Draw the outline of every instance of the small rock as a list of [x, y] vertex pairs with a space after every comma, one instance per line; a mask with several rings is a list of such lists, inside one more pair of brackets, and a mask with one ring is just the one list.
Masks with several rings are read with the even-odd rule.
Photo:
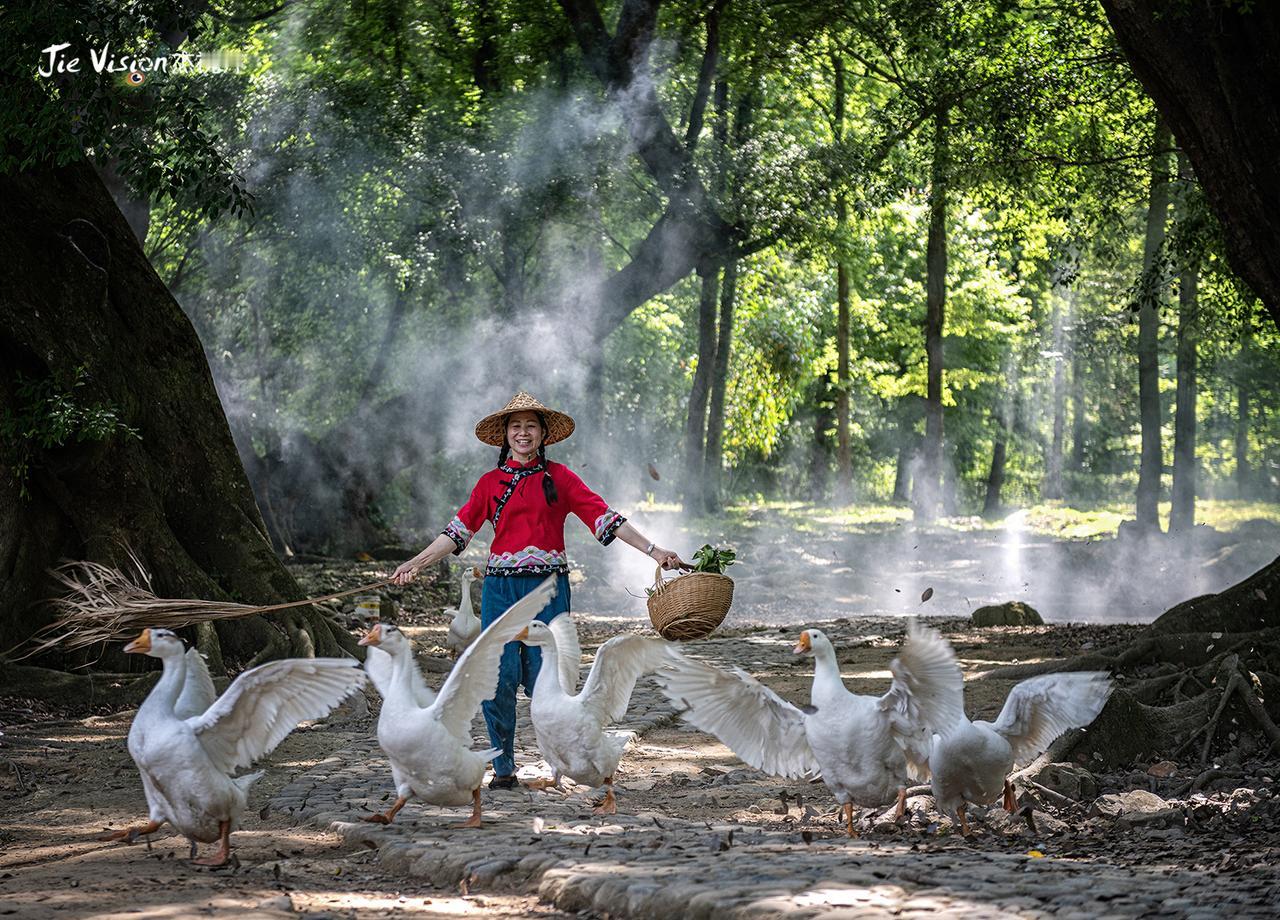
[[1035, 782], [1054, 792], [1077, 801], [1084, 801], [1095, 798], [1098, 793], [1098, 783], [1093, 774], [1085, 768], [1069, 763], [1051, 763], [1044, 766], [1035, 777]]
[[278, 896], [262, 900], [256, 904], [256, 908], [260, 910], [272, 910], [290, 912], [294, 912], [294, 905], [290, 896], [286, 894], [282, 894]]
[[1135, 816], [1156, 813], [1167, 810], [1169, 806], [1161, 797], [1145, 790], [1131, 790], [1126, 792], [1104, 795], [1098, 798], [1090, 808], [1089, 815], [1115, 819], [1125, 818], [1131, 821]]
[[1035, 609], [1020, 601], [1010, 601], [1005, 603], [980, 607], [973, 612], [971, 622], [976, 627], [1005, 626], [1020, 626], [1043, 625], [1043, 619]]

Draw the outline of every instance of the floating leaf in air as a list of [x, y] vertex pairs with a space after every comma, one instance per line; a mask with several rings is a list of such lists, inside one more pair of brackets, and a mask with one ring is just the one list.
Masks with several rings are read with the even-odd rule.
[[934, 589], [931, 587], [927, 587], [924, 591], [921, 596], [921, 603], [928, 602], [926, 601], [930, 600], [934, 593]]
[[656, 481], [660, 481], [660, 474], [654, 463], [650, 462], [648, 465], [648, 473], [651, 478]]

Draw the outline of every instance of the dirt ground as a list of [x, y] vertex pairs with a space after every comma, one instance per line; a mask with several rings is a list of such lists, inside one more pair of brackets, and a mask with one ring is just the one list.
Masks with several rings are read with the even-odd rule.
[[[32, 700], [0, 698], [0, 914], [29, 918], [238, 916], [381, 917], [562, 916], [530, 894], [438, 890], [403, 877], [381, 874], [372, 852], [262, 808], [274, 792], [342, 746], [373, 734], [378, 700], [372, 691], [325, 722], [293, 732], [263, 764], [267, 773], [254, 789], [243, 827], [233, 838], [236, 860], [229, 869], [191, 867], [185, 840], [164, 828], [148, 843], [98, 843], [97, 834], [142, 820], [145, 807], [140, 781], [124, 746], [132, 711], [93, 714], [50, 711]], [[759, 776], [727, 783], [743, 765], [712, 737], [673, 724], [651, 731], [632, 747], [619, 778], [621, 807], [633, 812], [659, 807], [683, 817], [761, 825], [804, 825], [824, 834], [840, 834], [830, 795], [821, 785], [804, 788]], [[1203, 834], [1146, 833], [1140, 848], [1076, 813], [1065, 847], [1107, 852], [1118, 860], [1169, 862], [1234, 873], [1280, 857], [1270, 816], [1279, 800], [1270, 798], [1275, 766], [1237, 758], [1204, 786]], [[1069, 656], [1135, 635], [1140, 626], [1062, 625], [978, 630], [959, 619], [936, 621], [953, 643], [970, 681], [1000, 666]], [[838, 619], [824, 626], [837, 641], [845, 682], [854, 692], [882, 692], [888, 681], [887, 664], [900, 640], [902, 622]], [[448, 665], [440, 657], [446, 620], [440, 613], [449, 585], [425, 580], [399, 595], [398, 621], [416, 641], [431, 684], [438, 685]], [[806, 700], [812, 665], [776, 655], [778, 645], [795, 642], [796, 625], [745, 625], [721, 633], [773, 651], [742, 665], [790, 700]], [[974, 845], [925, 816], [908, 826], [871, 828], [900, 842], [905, 833], [920, 849], [981, 846], [1027, 849], [1026, 840], [994, 834]], [[368, 579], [370, 566], [314, 566], [298, 573], [315, 593]], [[995, 717], [1011, 682], [985, 679], [969, 687], [965, 706], [974, 717]], [[645, 628], [641, 620], [579, 615], [586, 650], [619, 631]], [[1140, 771], [1098, 779], [1102, 791], [1156, 787], [1156, 780]], [[1201, 772], [1190, 762], [1160, 784], [1164, 793]], [[1231, 804], [1242, 791], [1252, 797], [1242, 809]]]

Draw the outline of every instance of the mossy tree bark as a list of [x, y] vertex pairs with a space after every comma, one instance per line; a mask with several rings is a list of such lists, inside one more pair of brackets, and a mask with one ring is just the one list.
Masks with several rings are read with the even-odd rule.
[[[46, 571], [62, 558], [86, 559], [121, 565], [128, 545], [148, 567], [159, 596], [222, 599], [264, 605], [302, 598], [299, 586], [274, 555], [232, 439], [200, 343], [191, 325], [147, 261], [138, 241], [93, 169], [81, 164], [55, 170], [0, 177], [0, 197], [9, 204], [9, 217], [0, 224], [0, 384], [0, 412], [23, 412], [18, 377], [67, 383], [80, 373], [84, 382], [73, 394], [83, 405], [109, 407], [136, 433], [36, 450], [22, 496], [22, 474], [13, 466], [18, 444], [4, 444], [0, 488], [0, 642], [11, 649], [52, 617], [39, 602], [57, 591]], [[201, 647], [238, 664], [287, 655], [334, 654], [354, 643], [338, 625], [309, 607], [270, 616], [223, 622], [200, 632]], [[102, 665], [118, 670], [129, 668], [116, 650], [108, 649]]]
[[1276, 150], [1280, 148], [1280, 77], [1280, 5], [1263, 3], [1221, 3], [1214, 0], [1186, 0], [1172, 5], [1165, 0], [1103, 0], [1102, 4], [1124, 54], [1183, 149], [1222, 227], [1232, 268], [1254, 289], [1280, 326], [1280, 172], [1275, 169]]

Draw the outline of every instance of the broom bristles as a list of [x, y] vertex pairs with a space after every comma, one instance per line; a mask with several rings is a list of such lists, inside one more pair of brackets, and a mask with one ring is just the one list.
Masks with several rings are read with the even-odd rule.
[[204, 621], [244, 617], [258, 612], [261, 608], [244, 604], [196, 599], [161, 599], [152, 592], [150, 574], [130, 550], [128, 556], [136, 573], [132, 576], [121, 569], [90, 561], [69, 562], [52, 569], [51, 573], [68, 591], [51, 602], [58, 616], [31, 638], [32, 646], [20, 659], [33, 656], [60, 646], [70, 651], [137, 635], [144, 627], [178, 629]]

